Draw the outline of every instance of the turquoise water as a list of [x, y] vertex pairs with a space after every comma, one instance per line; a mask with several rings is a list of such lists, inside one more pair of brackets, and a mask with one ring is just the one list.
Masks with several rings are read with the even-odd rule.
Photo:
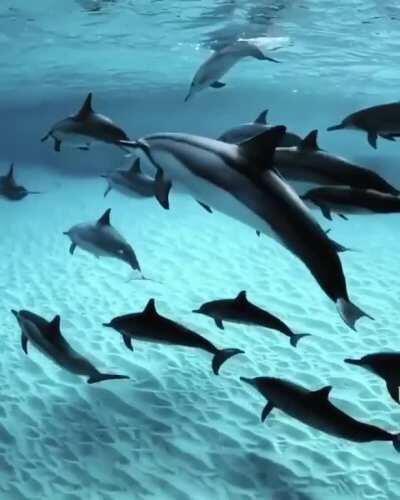
[[[343, 359], [398, 348], [400, 335], [398, 260], [400, 250], [399, 215], [353, 216], [348, 220], [325, 221], [317, 210], [312, 213], [334, 239], [356, 251], [340, 254], [351, 298], [376, 320], [361, 319], [356, 333], [347, 328], [302, 263], [271, 239], [218, 212], [209, 214], [181, 190], [173, 188], [168, 212], [153, 199], [129, 199], [114, 191], [104, 198], [106, 183], [100, 174], [132, 163], [118, 148], [100, 143], [89, 152], [65, 148], [59, 154], [40, 139], [54, 122], [77, 111], [89, 91], [93, 92], [93, 109], [113, 118], [133, 138], [156, 132], [184, 132], [215, 137], [234, 125], [254, 119], [266, 107], [273, 124], [284, 124], [302, 136], [318, 127], [320, 147], [371, 168], [399, 187], [398, 143], [380, 140], [377, 152], [369, 147], [364, 134], [351, 131], [325, 133], [326, 127], [339, 122], [346, 114], [368, 106], [398, 100], [397, 76], [400, 9], [396, 2], [346, 0], [335, 6], [329, 1], [223, 1], [42, 0], [35, 2], [3, 0], [0, 6], [0, 32], [1, 92], [0, 175], [4, 175], [13, 160], [17, 182], [42, 193], [15, 203], [0, 199], [2, 323], [0, 430], [0, 499], [111, 500], [139, 499], [242, 500], [399, 499], [400, 495], [399, 456], [390, 443], [358, 444], [330, 437], [274, 410], [263, 425], [259, 423], [264, 398], [244, 385], [238, 377], [275, 376], [295, 381], [312, 390], [332, 384], [331, 401], [356, 418], [395, 432], [400, 430], [399, 407], [389, 398], [382, 380], [364, 370], [344, 364]], [[139, 342], [128, 352], [117, 332], [101, 327], [114, 316], [140, 310], [154, 296], [159, 312], [201, 333], [220, 347], [238, 347], [246, 352], [228, 361], [217, 378], [212, 374], [209, 355], [196, 350]], [[66, 373], [31, 346], [27, 357], [20, 346], [20, 331], [10, 309], [29, 309], [49, 320], [60, 313], [63, 336], [103, 371], [129, 375], [131, 379], [87, 386], [84, 378]], [[108, 208], [112, 208], [111, 222], [134, 247], [144, 274], [155, 281], [138, 281], [122, 262], [94, 257], [78, 249], [71, 257], [65, 231], [76, 223], [96, 220]], [[223, 332], [210, 319], [190, 313], [205, 301], [235, 296], [246, 288], [249, 299], [285, 320], [295, 331], [312, 333], [294, 349], [283, 335], [256, 327], [228, 324]], [[227, 86], [221, 90], [206, 89], [188, 103], [183, 102], [193, 75], [212, 49], [239, 38], [252, 40], [283, 64], [276, 64], [250, 59], [239, 62], [224, 78]]]

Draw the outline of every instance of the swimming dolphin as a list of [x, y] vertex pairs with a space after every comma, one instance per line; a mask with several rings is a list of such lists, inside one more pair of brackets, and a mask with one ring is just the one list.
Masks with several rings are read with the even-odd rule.
[[358, 189], [345, 186], [329, 186], [312, 189], [301, 197], [308, 204], [314, 205], [319, 208], [325, 218], [332, 221], [332, 212], [336, 213], [343, 218], [346, 218], [344, 214], [377, 214], [400, 213], [400, 196], [373, 190]]
[[4, 176], [0, 176], [0, 196], [12, 201], [17, 201], [21, 200], [27, 196], [31, 194], [40, 194], [40, 192], [34, 191], [29, 191], [23, 186], [17, 184], [14, 177], [14, 165], [15, 164], [11, 163], [8, 173]]
[[299, 340], [304, 337], [309, 336], [309, 334], [296, 334], [282, 321], [277, 317], [249, 302], [246, 295], [246, 291], [242, 291], [233, 299], [227, 299], [217, 300], [205, 303], [198, 309], [193, 311], [195, 313], [203, 314], [212, 318], [220, 329], [224, 329], [223, 321], [231, 322], [248, 325], [253, 325], [260, 326], [278, 331], [289, 337], [292, 346], [296, 347]]
[[367, 132], [368, 143], [375, 149], [377, 149], [377, 140], [378, 136], [390, 141], [395, 141], [395, 138], [400, 136], [400, 101], [366, 108], [351, 114], [344, 118], [340, 124], [328, 128], [327, 131], [346, 129], [354, 129]]
[[252, 57], [261, 60], [268, 60], [276, 63], [281, 62], [272, 58], [265, 56], [263, 52], [255, 45], [246, 41], [237, 41], [232, 44], [226, 46], [214, 52], [199, 68], [195, 74], [191, 84], [189, 92], [185, 98], [185, 102], [189, 100], [195, 94], [208, 87], [216, 88], [216, 89], [224, 87], [226, 84], [220, 81], [221, 77], [227, 73], [238, 61], [246, 57]]
[[396, 195], [400, 192], [379, 175], [369, 169], [356, 165], [341, 157], [330, 154], [320, 149], [317, 140], [318, 130], [313, 130], [303, 140], [299, 146], [291, 148], [277, 148], [275, 155], [275, 166], [282, 176], [292, 184], [299, 191], [308, 190], [312, 187], [319, 186], [348, 186], [363, 189], [371, 189]]
[[107, 117], [93, 111], [92, 106], [92, 93], [89, 93], [79, 112], [75, 115], [69, 117], [54, 124], [50, 130], [41, 140], [42, 143], [51, 137], [54, 141], [54, 150], [58, 152], [61, 150], [61, 144], [65, 144], [81, 150], [89, 150], [92, 142], [102, 142], [116, 145], [121, 147], [118, 143], [119, 140], [128, 140], [128, 137], [124, 131], [115, 124]]
[[[221, 135], [218, 140], [229, 143], [238, 144], [255, 136], [270, 128], [267, 124], [266, 118], [267, 116], [268, 110], [264, 110], [257, 117], [254, 122], [246, 123], [230, 129]], [[299, 145], [302, 139], [296, 134], [287, 131], [278, 147], [290, 147]]]
[[238, 145], [229, 144], [209, 138], [186, 134], [170, 133], [152, 135], [136, 141], [123, 141], [124, 145], [141, 151], [156, 168], [165, 171], [167, 178], [174, 182], [182, 184], [195, 199], [272, 237], [303, 261], [326, 294], [335, 303], [342, 318], [354, 330], [357, 319], [367, 315], [351, 302], [348, 296], [345, 279], [336, 248], [314, 218], [304, 203], [273, 168], [275, 148], [286, 132], [286, 128], [282, 126], [272, 128], [253, 138]]
[[84, 223], [78, 224], [72, 227], [67, 231], [63, 233], [69, 237], [71, 241], [69, 252], [72, 256], [77, 246], [78, 247], [98, 257], [103, 256], [117, 259], [126, 263], [134, 270], [142, 271], [134, 251], [132, 247], [118, 231], [111, 225], [110, 218], [111, 209], [107, 209], [101, 217], [95, 223]]
[[400, 353], [392, 352], [378, 352], [380, 353], [375, 353], [364, 356], [360, 359], [345, 359], [345, 362], [354, 365], [362, 367], [382, 378], [386, 383], [387, 389], [391, 397], [396, 403], [400, 404]]
[[400, 453], [400, 434], [394, 434], [370, 424], [364, 423], [355, 419], [338, 408], [328, 400], [332, 386], [327, 386], [315, 391], [311, 391], [299, 385], [286, 380], [270, 377], [257, 377], [252, 379], [241, 377], [241, 380], [257, 389], [268, 401], [262, 412], [261, 419], [263, 423], [271, 411], [276, 408], [299, 421], [327, 434], [354, 442], [391, 441], [396, 450]]
[[143, 312], [129, 314], [113, 318], [109, 323], [104, 323], [103, 325], [114, 329], [122, 335], [125, 344], [128, 349], [133, 350], [132, 341], [135, 338], [143, 341], [155, 343], [175, 345], [196, 348], [207, 352], [213, 354], [212, 365], [213, 372], [217, 375], [222, 364], [236, 354], [245, 353], [241, 350], [232, 348], [224, 349], [218, 349], [208, 340], [190, 329], [159, 314], [156, 309], [154, 299], [150, 299], [147, 304]]
[[56, 315], [51, 322], [46, 321], [45, 319], [27, 310], [11, 310], [16, 318], [21, 329], [21, 344], [25, 353], [28, 354], [28, 342], [30, 342], [48, 358], [64, 369], [71, 373], [88, 377], [87, 383], [91, 384], [107, 380], [116, 379], [128, 379], [128, 376], [102, 373], [85, 357], [73, 349], [61, 333], [60, 328], [60, 316]]

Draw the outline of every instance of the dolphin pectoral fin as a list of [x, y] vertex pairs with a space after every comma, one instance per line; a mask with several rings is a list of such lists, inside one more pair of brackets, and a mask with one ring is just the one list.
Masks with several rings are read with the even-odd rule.
[[122, 334], [123, 339], [124, 343], [129, 350], [133, 351], [132, 338], [130, 336], [124, 335]]
[[56, 152], [60, 152], [61, 150], [61, 141], [58, 139], [54, 139], [54, 149]]
[[215, 354], [212, 361], [212, 368], [215, 375], [219, 375], [219, 370], [224, 362], [231, 358], [232, 357], [238, 354], [242, 354], [245, 352], [239, 349], [229, 348], [227, 349], [218, 350]]
[[21, 336], [21, 344], [22, 348], [26, 355], [27, 353], [28, 355], [28, 348], [27, 350], [28, 341], [28, 337], [22, 333]]
[[398, 404], [400, 404], [400, 388], [398, 384], [387, 382], [387, 389], [390, 395], [394, 401]]
[[348, 217], [343, 214], [339, 213], [338, 216], [344, 220], [348, 221], [349, 220]]
[[397, 434], [393, 436], [393, 445], [396, 451], [399, 452], [400, 452], [400, 434]]
[[227, 85], [226, 84], [222, 82], [216, 81], [211, 84], [210, 83], [210, 87], [215, 88], [213, 89], [218, 89], [223, 87]]
[[374, 318], [367, 314], [354, 304], [348, 299], [342, 298], [338, 298], [336, 301], [336, 305], [339, 313], [345, 323], [352, 329], [356, 331], [355, 327], [357, 320], [363, 317], [367, 317], [372, 320], [374, 320]]
[[377, 136], [378, 138], [377, 132], [372, 131], [368, 131], [370, 132], [367, 132], [367, 139], [372, 148], [377, 149]]
[[389, 141], [395, 142], [396, 140], [394, 135], [390, 134], [379, 134], [380, 137]]
[[222, 322], [222, 320], [218, 318], [214, 318], [215, 323], [218, 328], [224, 330], [223, 320]]
[[106, 189], [104, 193], [104, 198], [108, 195], [112, 188], [110, 185], [106, 188]]
[[324, 204], [320, 204], [318, 205], [321, 211], [323, 216], [327, 219], [331, 221], [332, 221], [332, 217], [331, 212], [328, 206]]
[[78, 146], [77, 149], [83, 151], [89, 151], [90, 149], [91, 148], [87, 145], [85, 146]]
[[198, 200], [196, 200], [200, 206], [202, 206], [207, 212], [212, 213], [213, 213], [212, 210], [209, 206]]
[[262, 411], [261, 418], [261, 422], [263, 422], [265, 421], [267, 417], [273, 409], [274, 407], [273, 403], [269, 402], [265, 405], [265, 406]]
[[169, 210], [169, 195], [172, 185], [171, 181], [165, 179], [163, 170], [160, 168], [158, 168], [155, 178], [155, 186], [154, 193], [157, 200], [164, 209]]
[[69, 252], [72, 256], [73, 255], [77, 245], [75, 243], [71, 243], [69, 250]]
[[51, 135], [51, 131], [49, 132], [39, 140], [42, 142], [48, 141], [47, 140]]
[[107, 374], [97, 373], [94, 375], [90, 376], [88, 380], [87, 381], [88, 384], [92, 384], [100, 382], [107, 380], [122, 379], [127, 379], [131, 378], [129, 376], [112, 374]]

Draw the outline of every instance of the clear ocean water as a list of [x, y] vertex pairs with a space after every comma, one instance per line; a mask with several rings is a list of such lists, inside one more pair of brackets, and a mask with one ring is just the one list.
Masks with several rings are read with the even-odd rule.
[[[259, 418], [265, 402], [262, 396], [242, 383], [238, 377], [272, 376], [290, 379], [312, 390], [332, 384], [331, 401], [354, 417], [392, 431], [400, 431], [400, 410], [388, 395], [383, 381], [364, 370], [345, 364], [342, 360], [384, 350], [400, 349], [399, 215], [352, 216], [346, 221], [336, 217], [329, 222], [314, 210], [313, 215], [338, 242], [355, 250], [340, 255], [352, 299], [376, 320], [361, 319], [356, 333], [348, 328], [302, 263], [273, 240], [220, 213], [208, 213], [183, 191], [172, 189], [168, 212], [153, 199], [130, 199], [114, 191], [104, 198], [106, 183], [101, 174], [132, 164], [120, 149], [101, 143], [88, 152], [65, 147], [58, 153], [40, 139], [55, 121], [77, 112], [88, 92], [93, 92], [93, 109], [112, 118], [133, 138], [156, 132], [185, 132], [215, 138], [234, 125], [251, 121], [266, 107], [272, 124], [284, 124], [301, 136], [318, 128], [320, 147], [368, 167], [400, 188], [399, 143], [381, 140], [376, 151], [369, 146], [363, 133], [349, 131], [327, 133], [325, 129], [357, 109], [399, 100], [397, 72], [400, 8], [397, 1], [321, 0], [152, 0], [2, 0], [0, 6], [0, 176], [14, 163], [17, 182], [40, 193], [16, 202], [0, 199], [0, 270], [2, 350], [0, 356], [0, 500], [249, 500], [400, 499], [400, 456], [388, 442], [359, 444], [331, 437], [307, 426], [275, 409], [263, 425]], [[131, 353], [116, 332], [101, 326], [115, 316], [140, 310], [154, 296], [159, 312], [197, 331], [220, 347], [238, 347], [246, 352], [228, 361], [217, 378], [212, 374], [209, 354], [188, 348], [136, 342]], [[59, 313], [63, 335], [101, 370], [129, 375], [132, 379], [87, 385], [84, 378], [67, 373], [30, 345], [28, 357], [21, 348], [20, 330], [10, 309], [29, 309], [49, 320]], [[136, 280], [127, 266], [116, 260], [97, 258], [79, 249], [71, 257], [65, 231], [74, 224], [98, 219], [110, 207], [112, 223], [134, 247], [144, 274], [155, 281]], [[244, 289], [252, 301], [282, 318], [297, 332], [312, 333], [294, 349], [283, 335], [257, 327], [228, 324], [223, 332], [208, 318], [191, 313], [205, 301], [235, 296]], [[224, 89], [207, 89], [185, 104], [184, 99], [195, 71], [214, 49], [239, 39], [254, 41], [282, 64], [247, 59], [239, 62], [224, 78]]]

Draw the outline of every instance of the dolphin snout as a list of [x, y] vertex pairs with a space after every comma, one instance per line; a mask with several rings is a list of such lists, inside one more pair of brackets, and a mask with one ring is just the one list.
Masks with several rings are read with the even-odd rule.
[[343, 361], [346, 363], [354, 365], [358, 365], [358, 366], [362, 365], [362, 361], [360, 360], [347, 358]]
[[202, 311], [199, 309], [196, 309], [192, 310], [192, 313], [202, 314]]
[[102, 326], [112, 328], [112, 326], [111, 322], [107, 323], [102, 323]]
[[339, 125], [332, 126], [327, 128], [327, 131], [331, 131], [343, 129], [346, 127], [342, 124], [337, 124]]
[[11, 311], [14, 316], [18, 319], [19, 318], [19, 314], [18, 311], [14, 310], [13, 308]]
[[256, 384], [255, 380], [253, 379], [244, 377], [240, 377], [240, 380], [250, 385], [255, 386]]

